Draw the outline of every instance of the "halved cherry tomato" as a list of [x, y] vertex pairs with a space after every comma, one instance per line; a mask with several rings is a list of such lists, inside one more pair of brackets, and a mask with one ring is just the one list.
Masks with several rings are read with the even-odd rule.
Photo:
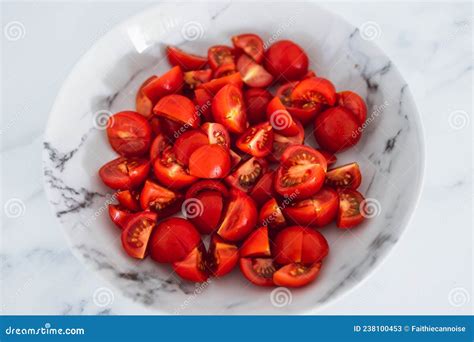
[[358, 163], [351, 163], [329, 170], [326, 175], [326, 184], [330, 186], [339, 188], [342, 187], [356, 189], [360, 186], [362, 178]]
[[141, 115], [135, 112], [129, 111], [123, 111], [115, 114], [108, 119], [107, 126], [107, 134], [111, 147], [119, 154], [123, 156], [130, 157], [140, 156], [148, 152], [150, 146], [152, 131], [149, 122]]
[[253, 231], [247, 238], [242, 245], [240, 249], [240, 257], [267, 257], [271, 256], [270, 243], [267, 227], [260, 227]]
[[207, 136], [210, 144], [217, 144], [222, 146], [227, 149], [231, 148], [230, 147], [231, 141], [230, 136], [227, 130], [222, 124], [209, 122], [202, 125], [201, 128]]
[[234, 189], [232, 189], [230, 193], [230, 197], [228, 201], [226, 210], [223, 216], [222, 221], [219, 226], [217, 232], [223, 239], [230, 241], [239, 241], [246, 237], [255, 226], [257, 219], [257, 210], [254, 202], [251, 198], [241, 191]]
[[319, 149], [315, 149], [319, 152], [325, 157], [328, 166], [329, 166], [336, 163], [337, 161], [337, 157], [333, 154], [324, 150]]
[[238, 154], [232, 150], [229, 150], [230, 155], [231, 159], [231, 165], [232, 169], [240, 163], [242, 159], [242, 157]]
[[130, 158], [120, 157], [107, 163], [99, 169], [99, 175], [103, 182], [109, 187], [116, 190], [123, 190], [136, 188], [143, 183], [148, 175], [150, 168], [150, 164], [146, 159], [136, 158]]
[[128, 220], [125, 227], [122, 232], [121, 239], [123, 247], [127, 254], [133, 258], [142, 259], [145, 257], [151, 234], [156, 225], [156, 214], [147, 212], [143, 212], [132, 215]]
[[322, 260], [329, 253], [329, 245], [323, 235], [317, 231], [299, 226], [294, 226], [283, 229], [276, 237], [275, 244], [275, 261], [281, 265], [285, 265], [293, 263], [300, 263], [306, 265], [310, 265]]
[[268, 86], [273, 82], [273, 77], [264, 67], [257, 63], [251, 58], [244, 54], [245, 55], [240, 56], [237, 62], [237, 69], [240, 73], [242, 75], [242, 79], [245, 84], [251, 87], [259, 87], [263, 88]]
[[251, 191], [250, 195], [255, 201], [258, 206], [260, 206], [270, 199], [275, 196], [275, 193], [273, 185], [273, 181], [275, 173], [273, 170], [270, 170], [262, 175], [262, 176], [257, 182]]
[[243, 133], [247, 126], [247, 122], [245, 109], [245, 105], [241, 89], [231, 84], [223, 86], [215, 96], [212, 101], [212, 111], [215, 121], [225, 126], [230, 132], [239, 134]]
[[337, 104], [340, 106], [345, 108], [349, 110], [354, 114], [361, 125], [365, 122], [367, 115], [367, 107], [364, 100], [357, 94], [351, 91], [342, 91], [337, 94]]
[[188, 87], [188, 88], [193, 89], [194, 89], [199, 85], [210, 81], [212, 77], [212, 70], [210, 69], [207, 69], [203, 70], [195, 70], [189, 71], [184, 73], [184, 81]]
[[239, 259], [239, 251], [236, 245], [226, 242], [218, 236], [214, 235], [211, 240], [209, 251], [209, 267], [210, 271], [214, 276], [219, 277], [229, 273], [236, 265]]
[[213, 180], [202, 180], [193, 184], [187, 191], [185, 195], [186, 199], [192, 198], [196, 198], [201, 192], [214, 191], [220, 193], [222, 197], [227, 197], [229, 193], [227, 189], [224, 184], [219, 181]]
[[124, 229], [126, 224], [128, 220], [132, 215], [132, 213], [124, 208], [118, 205], [109, 204], [108, 208], [109, 216], [114, 224], [121, 229]]
[[152, 110], [154, 105], [154, 103], [143, 93], [142, 89], [148, 84], [154, 80], [157, 79], [157, 76], [153, 75], [143, 82], [138, 91], [137, 91], [135, 103], [136, 103], [136, 112], [146, 117], [146, 118], [150, 118], [153, 114]]
[[300, 81], [287, 82], [289, 83], [284, 84], [277, 89], [276, 96], [279, 97], [282, 103], [286, 108], [293, 118], [299, 121], [304, 125], [305, 125], [312, 121], [315, 117], [322, 109], [324, 105], [314, 103], [310, 105], [306, 105], [303, 103], [292, 102], [291, 98], [291, 94], [293, 90]]
[[212, 98], [213, 98], [209, 93], [209, 92], [203, 89], [196, 89], [194, 92], [194, 99], [196, 106], [196, 115], [200, 117], [204, 116], [204, 119], [208, 121], [212, 121], [213, 120], [211, 107], [212, 103]]
[[294, 136], [299, 133], [299, 129], [296, 123], [281, 101], [278, 97], [274, 97], [270, 102], [267, 107], [266, 115], [271, 125], [276, 133], [286, 136]]
[[181, 122], [166, 118], [163, 116], [155, 116], [155, 118], [159, 120], [161, 131], [170, 141], [174, 141], [175, 138], [181, 134], [191, 128], [193, 128], [189, 125]]
[[164, 74], [160, 77], [155, 78], [142, 88], [143, 93], [154, 103], [164, 96], [180, 92], [182, 88], [183, 84], [184, 78], [183, 72], [179, 66], [174, 66], [171, 70]]
[[154, 116], [154, 115], [147, 119], [151, 127], [153, 135], [157, 135], [161, 133], [163, 133], [162, 130], [162, 124], [160, 118]]
[[183, 95], [169, 95], [161, 98], [155, 106], [153, 110], [156, 115], [165, 117], [166, 118], [186, 124], [194, 128], [199, 127], [200, 123], [200, 117], [196, 115], [196, 113], [193, 102]]
[[156, 261], [162, 263], [171, 263], [184, 260], [188, 256], [191, 251], [201, 243], [201, 239], [199, 233], [196, 229], [193, 224], [186, 220], [181, 218], [172, 217], [164, 220], [157, 226], [151, 237], [150, 244], [150, 256]]
[[319, 273], [321, 268], [321, 262], [318, 262], [312, 265], [307, 266], [296, 263], [289, 264], [284, 266], [274, 273], [273, 277], [273, 281], [275, 285], [287, 287], [299, 287], [304, 286], [310, 283], [315, 280]]
[[302, 145], [295, 145], [287, 148], [281, 158], [282, 163], [277, 170], [275, 181], [275, 190], [281, 195], [295, 197], [302, 199], [310, 197], [320, 189], [324, 183], [327, 166], [325, 158], [318, 152], [310, 147]]
[[276, 271], [276, 267], [271, 258], [241, 258], [239, 263], [240, 269], [245, 278], [254, 284], [260, 286], [273, 286], [273, 276]]
[[159, 181], [166, 186], [173, 189], [180, 189], [188, 186], [195, 182], [198, 179], [194, 176], [190, 175], [185, 167], [178, 162], [174, 153], [171, 146], [168, 146], [161, 154], [153, 163], [153, 170], [154, 174]]
[[153, 161], [158, 157], [159, 157], [166, 147], [168, 147], [170, 142], [168, 138], [166, 138], [163, 134], [159, 133], [154, 139], [151, 145], [150, 150], [150, 160]]
[[231, 165], [230, 156], [228, 151], [220, 145], [213, 144], [203, 146], [195, 150], [191, 155], [189, 161], [189, 170], [190, 174], [196, 177], [213, 179], [218, 178], [224, 178], [229, 173]]
[[266, 109], [268, 104], [273, 98], [270, 92], [264, 89], [256, 88], [249, 88], [244, 93], [244, 97], [246, 105], [247, 118], [251, 124], [256, 124], [261, 122], [266, 121]]
[[184, 70], [194, 70], [203, 68], [207, 63], [207, 58], [188, 53], [187, 53], [180, 49], [176, 47], [168, 46], [166, 50], [169, 63], [174, 66], [178, 65]]
[[139, 198], [139, 194], [136, 192], [132, 190], [124, 190], [122, 191], [118, 191], [115, 195], [116, 199], [117, 199], [121, 206], [128, 210], [135, 212], [140, 210]]
[[336, 103], [336, 94], [334, 85], [328, 80], [323, 78], [315, 77], [305, 79], [298, 84], [293, 90], [291, 94], [291, 100], [294, 102], [299, 102], [304, 103], [305, 106], [310, 107], [316, 107], [317, 104], [322, 104], [332, 106]]
[[336, 217], [339, 205], [339, 199], [336, 191], [328, 187], [324, 187], [309, 198], [295, 203], [291, 206], [284, 207], [284, 212], [294, 223], [306, 226], [311, 226], [322, 227], [328, 224]]
[[159, 214], [160, 219], [173, 214], [179, 211], [181, 207], [182, 199], [182, 195], [173, 191], [163, 187], [156, 183], [148, 179], [145, 183], [140, 195], [140, 205], [143, 210], [150, 210], [155, 212]]
[[225, 86], [230, 84], [235, 86], [238, 88], [242, 88], [243, 84], [242, 78], [239, 72], [232, 73], [234, 74], [214, 79], [206, 83], [197, 86], [198, 89], [202, 89], [208, 91], [212, 96], [218, 93], [220, 89], [221, 89]]
[[264, 56], [264, 45], [262, 39], [258, 36], [254, 34], [243, 34], [232, 37], [232, 41], [235, 48], [243, 50], [245, 53], [258, 63], [262, 63]]
[[320, 114], [316, 119], [314, 125], [314, 132], [315, 138], [320, 147], [334, 153], [342, 151], [356, 144], [360, 139], [361, 135], [359, 131], [359, 124], [355, 116], [348, 110], [342, 107], [333, 107]]
[[259, 217], [259, 223], [263, 225], [274, 229], [279, 228], [286, 226], [286, 222], [285, 218], [282, 213], [281, 209], [277, 202], [273, 197], [264, 204], [260, 210]]
[[237, 71], [237, 67], [234, 62], [225, 64], [220, 65], [217, 69], [216, 68], [213, 74], [214, 78], [219, 78], [231, 75]]
[[230, 175], [225, 179], [226, 183], [244, 192], [249, 192], [258, 181], [262, 175], [267, 171], [268, 164], [265, 160], [260, 158], [252, 157], [243, 163]]
[[208, 56], [209, 64], [213, 70], [217, 69], [220, 65], [234, 63], [234, 58], [231, 47], [220, 45], [215, 45], [217, 46], [213, 46], [208, 49]]
[[347, 188], [338, 190], [339, 198], [339, 209], [337, 219], [337, 226], [340, 228], [350, 228], [354, 227], [358, 225], [364, 221], [363, 210], [361, 203], [364, 201], [364, 197], [358, 191], [351, 189]]
[[222, 194], [216, 191], [202, 191], [195, 197], [184, 203], [183, 207], [182, 209], [186, 211], [186, 215], [190, 221], [194, 224], [201, 234], [210, 234], [215, 230], [220, 220], [224, 206]]
[[290, 146], [303, 144], [304, 140], [304, 129], [302, 125], [297, 121], [295, 121], [298, 129], [298, 133], [294, 136], [285, 136], [274, 132], [274, 139], [272, 153], [267, 156], [268, 159], [275, 162], [279, 162], [284, 151]]
[[236, 142], [236, 146], [242, 151], [256, 157], [264, 157], [268, 155], [272, 150], [273, 142], [273, 131], [272, 126], [269, 122], [265, 122], [252, 127], [248, 128], [239, 138]]
[[173, 263], [173, 268], [176, 273], [183, 279], [195, 282], [203, 282], [208, 279], [208, 275], [206, 267], [205, 258], [205, 249], [202, 247], [196, 247], [182, 260]]
[[308, 71], [308, 58], [304, 50], [300, 46], [289, 40], [283, 40], [276, 42], [269, 47], [265, 54], [265, 67], [276, 79], [287, 80], [297, 80], [302, 78]]
[[182, 134], [175, 142], [173, 148], [176, 158], [180, 163], [184, 165], [188, 165], [189, 160], [193, 152], [202, 146], [208, 145], [209, 143], [207, 136], [200, 130], [191, 130]]

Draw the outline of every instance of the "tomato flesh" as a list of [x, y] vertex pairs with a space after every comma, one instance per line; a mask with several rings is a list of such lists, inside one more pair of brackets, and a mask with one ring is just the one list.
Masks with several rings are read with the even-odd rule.
[[268, 227], [259, 227], [249, 235], [242, 245], [240, 249], [240, 257], [268, 257], [271, 255], [270, 246], [270, 242], [268, 234]]
[[207, 136], [200, 130], [191, 130], [182, 134], [175, 142], [173, 148], [177, 161], [183, 165], [188, 165], [191, 154], [195, 151], [200, 147], [207, 145], [209, 142]]
[[220, 178], [224, 178], [230, 172], [231, 162], [229, 152], [223, 147], [214, 143], [213, 145], [205, 145], [195, 150], [191, 155], [189, 161], [189, 170], [190, 174], [196, 177], [201, 178], [213, 179]]
[[109, 204], [108, 209], [109, 216], [112, 221], [118, 228], [123, 229], [125, 228], [125, 226], [132, 214], [127, 210], [117, 205]]
[[241, 89], [231, 84], [226, 85], [217, 93], [212, 101], [212, 110], [215, 121], [226, 127], [230, 132], [239, 134], [243, 133], [247, 125], [245, 106]]
[[232, 41], [235, 48], [241, 49], [257, 63], [261, 63], [264, 58], [264, 45], [262, 39], [258, 36], [254, 34], [243, 34], [232, 37]]
[[308, 266], [296, 263], [289, 264], [284, 266], [274, 273], [273, 277], [273, 281], [275, 285], [286, 287], [301, 287], [306, 285], [314, 281], [318, 275], [320, 271], [321, 267], [321, 262], [318, 262], [310, 266]]
[[115, 195], [116, 198], [120, 204], [122, 206], [126, 209], [130, 211], [135, 212], [140, 210], [139, 198], [139, 194], [136, 192], [132, 190], [125, 190], [121, 191], [118, 191]]
[[272, 127], [269, 122], [265, 122], [256, 126], [248, 128], [239, 138], [236, 143], [236, 146], [242, 151], [256, 157], [264, 157], [271, 153], [273, 145], [273, 131]]
[[183, 86], [184, 82], [184, 76], [182, 71], [179, 66], [174, 66], [171, 70], [164, 74], [160, 77], [156, 77], [148, 83], [142, 88], [142, 92], [150, 99], [152, 103], [156, 103], [159, 99], [167, 95], [174, 94], [180, 92]]
[[262, 88], [269, 86], [273, 80], [273, 76], [268, 72], [264, 68], [264, 67], [257, 63], [251, 58], [246, 55], [241, 55], [237, 62], [237, 69], [240, 73], [242, 75], [242, 79], [245, 84], [251, 87], [255, 87]]
[[208, 57], [209, 63], [212, 69], [214, 70], [218, 68], [220, 66], [226, 64], [230, 64], [234, 63], [234, 58], [231, 47], [220, 45], [216, 45], [218, 46], [213, 46], [209, 48], [208, 53]]
[[212, 77], [212, 71], [211, 69], [208, 69], [204, 70], [195, 70], [189, 71], [184, 73], [184, 81], [189, 89], [194, 89], [199, 85], [210, 81]]
[[211, 240], [209, 251], [210, 258], [209, 263], [209, 269], [213, 276], [219, 277], [223, 276], [227, 274], [233, 270], [237, 264], [239, 260], [239, 250], [237, 246], [233, 244], [226, 242], [218, 236], [214, 235]]
[[113, 189], [118, 190], [134, 189], [141, 185], [145, 180], [148, 175], [150, 168], [150, 164], [146, 159], [138, 158], [130, 158], [120, 157], [107, 163], [99, 169], [99, 175], [105, 185]]
[[273, 184], [273, 180], [275, 174], [273, 170], [271, 170], [262, 175], [262, 176], [257, 182], [253, 188], [250, 192], [250, 195], [254, 200], [258, 206], [262, 205], [271, 198], [275, 195]]
[[302, 102], [306, 106], [310, 107], [314, 107], [318, 104], [322, 104], [332, 106], [336, 103], [336, 94], [334, 85], [328, 80], [323, 78], [315, 77], [311, 78], [305, 79], [298, 84], [293, 90], [291, 94], [291, 100], [294, 102]]
[[357, 163], [353, 163], [345, 165], [332, 169], [328, 170], [325, 183], [331, 187], [340, 188], [342, 187], [356, 189], [360, 186], [362, 178], [359, 166]]
[[208, 278], [208, 274], [206, 268], [205, 259], [204, 255], [206, 251], [202, 248], [196, 246], [183, 260], [174, 262], [172, 266], [175, 272], [183, 279], [195, 282], [205, 282]]
[[258, 88], [251, 88], [244, 91], [244, 97], [246, 105], [246, 109], [247, 117], [251, 125], [252, 124], [257, 124], [266, 121], [266, 109], [268, 104], [273, 98], [272, 94], [268, 91], [264, 89]]
[[364, 197], [358, 191], [351, 189], [347, 188], [338, 190], [339, 198], [339, 209], [337, 219], [337, 226], [340, 228], [352, 228], [360, 224], [364, 221], [364, 217], [362, 211], [361, 204], [364, 200]]
[[178, 122], [184, 124], [188, 125], [193, 128], [199, 127], [200, 123], [200, 118], [201, 117], [197, 116], [193, 102], [185, 96], [179, 95], [173, 94], [175, 95], [169, 95], [161, 98], [155, 106], [153, 110], [156, 115], [164, 117]]
[[194, 176], [189, 174], [188, 170], [183, 165], [178, 162], [171, 146], [168, 146], [161, 154], [159, 157], [157, 157], [153, 163], [153, 172], [156, 178], [164, 185], [172, 189], [180, 189], [188, 186], [195, 182], [198, 178]]
[[217, 144], [222, 146], [227, 149], [230, 149], [231, 141], [230, 136], [226, 128], [222, 125], [218, 123], [208, 122], [201, 126], [201, 128], [207, 136], [210, 144]]
[[261, 225], [267, 226], [274, 229], [279, 228], [286, 226], [286, 222], [285, 218], [282, 213], [281, 209], [277, 202], [273, 197], [264, 204], [260, 210], [259, 217], [259, 221]]
[[276, 270], [276, 267], [271, 258], [241, 258], [239, 263], [240, 269], [245, 278], [254, 284], [260, 286], [273, 286], [273, 276]]
[[154, 75], [145, 80], [137, 92], [135, 100], [136, 108], [136, 112], [137, 112], [147, 118], [149, 118], [153, 115], [153, 111], [152, 111], [154, 104], [144, 93], [142, 88], [157, 78], [158, 77]]
[[176, 66], [180, 66], [184, 70], [195, 70], [203, 68], [207, 63], [207, 58], [185, 52], [177, 47], [168, 46], [166, 51], [168, 59], [171, 65]]
[[121, 239], [123, 247], [127, 254], [133, 258], [142, 259], [145, 257], [151, 234], [156, 225], [156, 215], [149, 213], [141, 213], [131, 216], [127, 222], [125, 227], [122, 232]]
[[252, 190], [254, 186], [258, 181], [262, 175], [266, 172], [268, 164], [264, 159], [254, 157], [249, 159], [243, 163], [230, 175], [225, 179], [226, 183], [230, 185], [235, 188], [247, 193]]
[[293, 119], [291, 115], [287, 110], [278, 97], [274, 97], [270, 102], [267, 107], [267, 118], [273, 127], [274, 131], [282, 135], [289, 136], [294, 136], [299, 133], [299, 129], [296, 122]]
[[150, 210], [155, 212], [159, 214], [160, 219], [175, 213], [180, 209], [182, 200], [182, 195], [164, 187], [150, 180], [147, 180], [144, 185], [140, 195], [140, 205], [143, 210]]
[[214, 95], [218, 93], [223, 87], [230, 84], [235, 86], [238, 88], [242, 88], [243, 84], [242, 78], [239, 72], [232, 73], [233, 74], [215, 79], [197, 86], [198, 89], [206, 90], [209, 94]]

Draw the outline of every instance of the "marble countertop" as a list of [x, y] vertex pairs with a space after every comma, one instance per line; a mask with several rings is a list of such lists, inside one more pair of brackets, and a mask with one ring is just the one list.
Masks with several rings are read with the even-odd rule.
[[[325, 8], [339, 13], [358, 28], [371, 26], [371, 37], [387, 54], [397, 66], [409, 84], [415, 98], [425, 128], [426, 158], [425, 184], [417, 210], [404, 235], [382, 265], [356, 289], [317, 312], [324, 314], [472, 314], [472, 242], [472, 44], [472, 8], [470, 4], [416, 3], [352, 3], [321, 3]], [[112, 290], [107, 282], [84, 267], [69, 251], [61, 228], [51, 211], [43, 189], [41, 158], [43, 135], [49, 112], [60, 86], [77, 60], [101, 36], [120, 21], [150, 5], [146, 2], [92, 3], [64, 3], [2, 3], [2, 72], [1, 179], [2, 183], [1, 270], [1, 313], [6, 314], [147, 314], [154, 313]]]

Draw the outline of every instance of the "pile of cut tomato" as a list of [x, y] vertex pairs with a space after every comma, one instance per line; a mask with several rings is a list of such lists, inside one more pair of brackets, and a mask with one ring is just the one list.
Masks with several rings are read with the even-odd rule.
[[[135, 110], [118, 112], [109, 118], [106, 131], [110, 145], [120, 156], [100, 167], [99, 174], [103, 182], [115, 192], [117, 203], [109, 206], [111, 220], [122, 230], [121, 237], [124, 250], [131, 258], [144, 259], [148, 254], [155, 262], [170, 264], [176, 274], [189, 281], [202, 282], [211, 277], [222, 277], [239, 265], [244, 276], [255, 285], [297, 287], [306, 285], [316, 278], [329, 251], [328, 242], [318, 229], [335, 221], [339, 228], [353, 228], [364, 220], [362, 204], [364, 197], [357, 190], [361, 182], [361, 174], [357, 162], [335, 167], [337, 153], [351, 147], [359, 141], [367, 112], [364, 100], [352, 91], [337, 92], [331, 82], [308, 69], [308, 57], [302, 47], [289, 40], [277, 41], [266, 49], [261, 38], [254, 34], [243, 34], [232, 37], [232, 46], [219, 45], [210, 47], [206, 56], [198, 56], [170, 46], [166, 52], [172, 69], [162, 75], [149, 77], [138, 90]], [[312, 125], [318, 148], [304, 145], [306, 125]]]

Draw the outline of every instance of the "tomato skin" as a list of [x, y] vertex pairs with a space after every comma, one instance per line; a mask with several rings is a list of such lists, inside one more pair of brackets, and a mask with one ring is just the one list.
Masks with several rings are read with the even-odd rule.
[[133, 189], [141, 185], [145, 180], [148, 175], [150, 168], [150, 164], [146, 159], [136, 158], [130, 158], [120, 157], [107, 163], [100, 168], [99, 175], [105, 185], [116, 190], [122, 190]]
[[229, 193], [227, 189], [224, 184], [219, 181], [213, 180], [202, 180], [193, 184], [187, 191], [185, 197], [186, 199], [193, 198], [197, 197], [201, 192], [214, 191], [220, 193], [222, 197], [227, 197]]
[[164, 74], [160, 77], [155, 78], [142, 88], [142, 92], [150, 99], [152, 103], [156, 103], [159, 99], [167, 95], [168, 95], [180, 92], [183, 86], [184, 82], [184, 76], [182, 71], [179, 66], [174, 66], [171, 70]]
[[196, 70], [188, 71], [184, 73], [184, 81], [187, 86], [187, 88], [192, 89], [194, 89], [199, 85], [210, 81], [212, 77], [212, 70], [210, 69], [207, 69], [203, 70]]
[[240, 258], [239, 266], [241, 271], [245, 278], [254, 284], [260, 286], [273, 286], [273, 275], [276, 270], [276, 268], [271, 258]]
[[210, 257], [209, 264], [209, 269], [213, 276], [219, 277], [223, 276], [227, 274], [233, 270], [237, 264], [239, 260], [239, 250], [237, 246], [233, 244], [226, 242], [217, 235], [213, 235], [210, 245], [209, 252]]
[[150, 254], [152, 259], [160, 263], [171, 263], [183, 260], [188, 256], [191, 251], [201, 243], [201, 237], [193, 224], [186, 220], [181, 218], [171, 217], [160, 222], [152, 234], [150, 241]]
[[144, 185], [140, 195], [140, 205], [143, 210], [149, 210], [158, 213], [160, 219], [171, 215], [177, 212], [181, 209], [182, 197], [184, 197], [180, 194], [172, 191], [150, 180], [147, 180]]
[[200, 178], [216, 179], [217, 178], [224, 178], [230, 172], [231, 162], [229, 152], [223, 147], [214, 143], [213, 145], [205, 145], [195, 150], [191, 155], [189, 161], [189, 169], [190, 175]]
[[227, 46], [221, 45], [217, 45], [209, 48], [208, 51], [208, 58], [209, 64], [214, 71], [221, 65], [234, 63], [234, 57], [231, 48]]
[[119, 112], [110, 117], [107, 124], [107, 134], [109, 142], [112, 148], [119, 154], [126, 157], [135, 157], [140, 156], [146, 153], [150, 147], [152, 131], [149, 122], [141, 115], [132, 111], [122, 111], [124, 112]]
[[189, 220], [194, 224], [201, 234], [211, 234], [216, 228], [221, 218], [224, 205], [223, 198], [221, 194], [215, 191], [203, 191], [188, 203], [189, 204], [182, 207], [189, 212], [190, 215]]
[[109, 216], [112, 221], [118, 228], [123, 229], [128, 221], [132, 214], [130, 212], [123, 208], [118, 205], [109, 204], [108, 209]]
[[274, 198], [272, 198], [265, 203], [264, 203], [260, 210], [259, 217], [259, 221], [261, 225], [267, 226], [271, 228], [276, 229], [286, 226], [286, 222], [285, 218], [282, 213], [281, 209], [277, 202]]
[[228, 241], [239, 241], [245, 238], [255, 226], [257, 221], [257, 210], [254, 202], [251, 198], [241, 191], [232, 188], [225, 213], [223, 214], [223, 218], [217, 230], [218, 235]]
[[212, 95], [216, 95], [223, 87], [230, 84], [235, 86], [238, 88], [242, 88], [243, 84], [242, 78], [239, 72], [232, 73], [233, 74], [215, 79], [197, 86], [197, 88], [205, 90]]
[[188, 165], [191, 154], [195, 151], [200, 147], [207, 145], [209, 142], [207, 136], [200, 130], [191, 130], [183, 133], [175, 142], [173, 148], [177, 161], [183, 165]]
[[196, 247], [182, 260], [173, 263], [173, 268], [176, 273], [183, 279], [195, 282], [203, 282], [208, 279], [208, 275], [205, 264], [205, 260], [204, 256], [205, 252], [204, 248]]
[[187, 53], [180, 49], [172, 46], [168, 46], [166, 51], [169, 63], [174, 66], [180, 66], [184, 70], [188, 71], [189, 70], [195, 70], [203, 68], [207, 63], [207, 58], [188, 53]]
[[228, 84], [218, 91], [212, 101], [212, 111], [215, 121], [225, 126], [230, 132], [239, 134], [243, 133], [247, 126], [247, 122], [245, 109], [245, 105], [241, 89], [231, 84]]
[[276, 133], [286, 136], [294, 136], [299, 134], [299, 129], [296, 123], [281, 101], [279, 97], [274, 97], [269, 103], [267, 107], [266, 115], [268, 120]]
[[321, 267], [321, 262], [318, 262], [310, 266], [306, 266], [294, 263], [284, 266], [275, 272], [273, 276], [273, 281], [275, 285], [287, 287], [301, 287], [306, 285], [314, 281], [319, 274]]
[[302, 102], [306, 105], [311, 106], [316, 106], [316, 104], [322, 104], [332, 106], [335, 104], [337, 98], [335, 88], [333, 84], [328, 80], [323, 78], [315, 77], [311, 77], [303, 80], [295, 87], [291, 93], [291, 100], [294, 102]]
[[319, 149], [315, 149], [319, 152], [325, 157], [328, 166], [329, 166], [336, 163], [337, 161], [337, 157], [333, 154], [324, 150]]
[[361, 208], [361, 204], [364, 200], [364, 196], [355, 190], [347, 188], [338, 189], [339, 199], [339, 209], [337, 217], [337, 226], [340, 228], [352, 228], [362, 223], [365, 219], [362, 213], [363, 208]]
[[269, 47], [265, 53], [265, 67], [276, 79], [289, 80], [297, 80], [302, 78], [308, 71], [308, 57], [302, 48], [293, 42], [288, 40], [283, 40], [276, 42]]
[[304, 129], [300, 122], [296, 121], [295, 122], [298, 129], [298, 133], [293, 136], [285, 136], [281, 134], [274, 132], [274, 139], [272, 151], [267, 157], [270, 161], [275, 162], [279, 162], [285, 150], [289, 147], [293, 145], [300, 145], [304, 143], [305, 134]]
[[214, 72], [213, 75], [215, 79], [227, 76], [234, 74], [237, 70], [237, 68], [234, 62], [231, 63], [223, 64], [218, 67]]
[[242, 151], [251, 155], [255, 157], [264, 157], [268, 155], [272, 150], [274, 136], [272, 127], [269, 122], [265, 122], [249, 128], [240, 136], [236, 142], [236, 146]]
[[181, 95], [168, 95], [160, 99], [153, 109], [155, 115], [162, 116], [166, 118], [186, 124], [194, 128], [199, 127], [200, 123], [200, 117], [196, 115], [196, 113], [193, 102], [186, 97]]
[[147, 118], [150, 118], [153, 114], [152, 110], [154, 105], [154, 103], [144, 94], [142, 88], [154, 80], [158, 77], [154, 75], [145, 80], [137, 92], [135, 101], [136, 107], [136, 112], [137, 112]]
[[273, 185], [273, 181], [275, 173], [272, 169], [264, 174], [257, 182], [251, 191], [250, 195], [254, 200], [258, 206], [261, 206], [267, 201], [276, 195]]
[[361, 185], [362, 178], [359, 166], [357, 163], [351, 163], [327, 171], [325, 183], [331, 187], [340, 188], [342, 187], [356, 189]]
[[259, 64], [258, 64], [251, 58], [244, 54], [245, 55], [240, 56], [237, 62], [237, 69], [240, 73], [242, 75], [242, 79], [245, 84], [251, 87], [255, 87], [262, 88], [269, 86], [273, 80], [273, 76]]
[[291, 93], [295, 87], [299, 84], [299, 81], [293, 81], [282, 85], [277, 89], [276, 96], [279, 97], [282, 103], [294, 119], [301, 122], [303, 125], [307, 125], [309, 122], [313, 121], [316, 116], [323, 109], [323, 105], [315, 103], [310, 106], [305, 105], [300, 103], [294, 103], [291, 99]]
[[188, 186], [197, 181], [197, 177], [192, 176], [186, 171], [182, 165], [178, 163], [175, 156], [171, 146], [168, 146], [161, 154], [153, 163], [153, 172], [156, 178], [164, 185], [172, 189], [179, 189], [184, 188]]
[[232, 174], [225, 178], [226, 183], [235, 188], [246, 193], [252, 190], [253, 186], [256, 184], [259, 179], [267, 170], [268, 164], [265, 160], [260, 158], [252, 157], [238, 166], [236, 170]]
[[232, 37], [233, 44], [236, 49], [240, 49], [258, 63], [262, 62], [264, 58], [264, 44], [261, 38], [254, 34], [240, 34]]
[[330, 223], [336, 217], [339, 206], [339, 198], [336, 191], [328, 187], [324, 187], [310, 198], [295, 203], [291, 206], [284, 207], [284, 214], [293, 222], [300, 225], [322, 227]]
[[170, 142], [168, 138], [166, 138], [163, 134], [159, 133], [154, 139], [151, 145], [149, 155], [152, 162], [158, 157], [159, 157], [166, 147], [168, 147]]
[[156, 214], [145, 212], [132, 215], [127, 221], [121, 235], [121, 239], [123, 247], [127, 254], [133, 258], [142, 259], [145, 257], [151, 234], [156, 225]]
[[124, 191], [118, 191], [115, 195], [116, 199], [117, 199], [121, 206], [130, 211], [135, 212], [140, 210], [140, 205], [138, 200], [139, 198], [139, 194], [134, 191], [126, 190], [122, 190]]
[[268, 104], [273, 98], [272, 94], [268, 91], [264, 89], [258, 88], [250, 88], [244, 91], [244, 97], [246, 105], [247, 118], [251, 124], [257, 124], [266, 121], [266, 109]]
[[240, 257], [267, 257], [271, 256], [270, 243], [267, 227], [260, 227], [253, 231], [247, 238], [243, 243], [240, 249]]
[[353, 114], [345, 108], [339, 107], [333, 107], [320, 114], [316, 119], [314, 125], [314, 132], [315, 138], [320, 147], [330, 152], [335, 153], [340, 152], [356, 144], [360, 139], [361, 135], [358, 130], [359, 124]]
[[353, 113], [356, 117], [361, 126], [366, 120], [367, 116], [367, 107], [364, 100], [357, 94], [351, 91], [342, 91], [337, 94], [337, 103], [338, 105], [347, 109]]
[[210, 144], [217, 144], [222, 146], [228, 150], [230, 148], [231, 142], [230, 136], [226, 128], [222, 124], [211, 122], [207, 122], [202, 125], [201, 128], [207, 136]]

